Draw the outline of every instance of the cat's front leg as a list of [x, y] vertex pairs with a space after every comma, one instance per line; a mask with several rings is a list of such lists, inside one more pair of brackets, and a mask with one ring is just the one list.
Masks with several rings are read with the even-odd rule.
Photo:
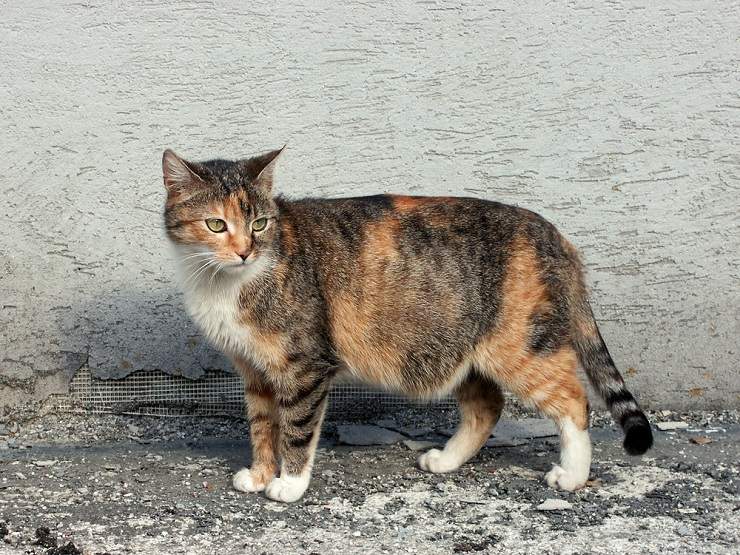
[[280, 444], [281, 467], [280, 476], [269, 483], [265, 491], [267, 497], [276, 501], [293, 502], [301, 498], [309, 485], [315, 452], [326, 407], [332, 372], [327, 368], [320, 366], [304, 366], [293, 374], [297, 379], [292, 385], [276, 392], [276, 396], [280, 427]]
[[245, 387], [245, 397], [252, 449], [252, 463], [250, 468], [243, 468], [236, 473], [233, 478], [233, 485], [236, 490], [247, 492], [256, 492], [263, 491], [267, 485], [275, 478], [278, 469], [277, 458], [279, 431], [277, 417], [277, 407], [273, 389], [251, 368], [246, 364], [240, 362], [236, 364], [244, 377]]

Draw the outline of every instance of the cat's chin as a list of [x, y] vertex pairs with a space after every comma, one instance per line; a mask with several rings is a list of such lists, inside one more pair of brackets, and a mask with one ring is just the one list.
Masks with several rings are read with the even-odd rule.
[[238, 279], [250, 279], [265, 271], [267, 260], [263, 257], [259, 257], [249, 260], [245, 263], [230, 264], [223, 267], [220, 271], [231, 277]]
[[241, 263], [237, 264], [232, 264], [223, 266], [222, 271], [230, 275], [240, 275], [249, 272], [251, 268], [252, 264], [246, 264]]

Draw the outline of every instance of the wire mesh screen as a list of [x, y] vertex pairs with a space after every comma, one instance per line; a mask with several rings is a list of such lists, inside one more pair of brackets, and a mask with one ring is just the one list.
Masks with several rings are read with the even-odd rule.
[[[158, 371], [140, 371], [122, 379], [100, 379], [93, 377], [89, 369], [83, 367], [71, 380], [69, 394], [56, 396], [53, 403], [58, 410], [165, 416], [192, 415], [204, 415], [208, 416], [225, 415], [239, 416], [244, 414], [243, 382], [240, 376], [217, 370], [207, 371], [204, 376], [196, 380], [171, 375]], [[339, 384], [334, 387], [330, 395], [328, 418], [364, 418], [383, 414], [391, 410], [409, 406], [414, 403], [401, 396], [371, 389], [358, 384]], [[452, 406], [453, 402], [449, 399], [442, 399], [434, 404]]]

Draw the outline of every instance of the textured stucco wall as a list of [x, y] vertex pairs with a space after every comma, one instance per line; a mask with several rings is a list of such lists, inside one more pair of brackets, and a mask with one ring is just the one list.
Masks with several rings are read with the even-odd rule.
[[0, 131], [2, 232], [0, 236], [0, 404], [24, 402], [63, 389], [72, 373], [86, 363], [100, 377], [118, 377], [142, 368], [194, 376], [223, 362], [200, 338], [184, 315], [161, 225], [160, 152], [167, 146], [195, 159], [240, 156], [289, 143], [279, 174], [279, 190], [292, 195], [355, 195], [378, 192], [473, 195], [523, 205], [551, 218], [582, 250], [589, 266], [595, 310], [614, 356], [643, 401], [653, 407], [739, 406], [740, 204], [740, 8], [737, 2], [687, 1], [585, 3], [396, 1], [379, 4], [306, 0], [302, 2], [137, 2], [3, 2], [0, 26]]

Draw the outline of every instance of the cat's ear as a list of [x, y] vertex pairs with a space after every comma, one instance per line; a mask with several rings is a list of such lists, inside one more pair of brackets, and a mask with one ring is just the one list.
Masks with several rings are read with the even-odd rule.
[[196, 172], [192, 164], [181, 158], [171, 150], [167, 149], [163, 154], [162, 163], [164, 184], [169, 196], [178, 197], [185, 193], [201, 186], [205, 184], [203, 180]]
[[274, 171], [276, 164], [281, 153], [285, 150], [285, 145], [282, 148], [268, 152], [250, 159], [246, 161], [248, 165], [250, 173], [255, 176], [252, 182], [253, 186], [267, 193], [271, 191], [273, 183]]

